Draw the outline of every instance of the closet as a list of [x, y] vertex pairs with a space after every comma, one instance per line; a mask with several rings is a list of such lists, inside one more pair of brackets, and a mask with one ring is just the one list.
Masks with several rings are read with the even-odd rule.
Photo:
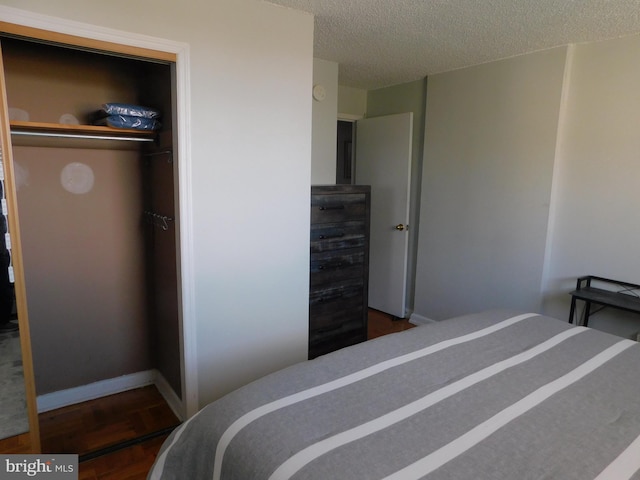
[[[155, 381], [172, 406], [179, 406], [182, 396], [180, 340], [179, 241], [177, 158], [175, 106], [175, 59], [172, 54], [111, 44], [0, 23], [4, 104], [1, 112], [3, 161], [7, 175], [7, 205], [10, 221], [17, 308], [20, 324], [33, 357], [33, 380], [40, 410], [59, 407], [61, 402], [74, 402], [109, 389], [111, 384]], [[91, 125], [96, 111], [109, 102], [148, 106], [160, 110], [162, 127], [157, 131], [119, 129]]]

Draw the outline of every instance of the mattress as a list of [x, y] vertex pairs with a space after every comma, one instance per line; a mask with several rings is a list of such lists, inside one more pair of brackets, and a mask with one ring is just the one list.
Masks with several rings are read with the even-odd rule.
[[277, 480], [376, 479], [512, 480], [517, 479], [640, 480], [640, 345], [636, 342], [536, 314], [495, 310], [442, 321], [372, 340], [285, 369], [254, 382], [210, 404], [175, 430], [164, 444], [147, 478], [151, 479]]

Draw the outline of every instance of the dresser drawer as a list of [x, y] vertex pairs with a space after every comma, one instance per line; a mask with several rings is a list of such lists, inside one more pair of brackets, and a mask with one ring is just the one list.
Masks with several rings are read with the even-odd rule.
[[341, 348], [356, 344], [367, 340], [366, 335], [361, 328], [354, 330], [349, 330], [342, 332], [339, 331], [333, 335], [328, 335], [314, 339], [310, 341], [309, 350], [309, 358], [315, 358], [318, 356], [326, 354]]
[[311, 254], [310, 271], [310, 286], [313, 287], [331, 282], [335, 284], [340, 284], [343, 280], [357, 278], [362, 279], [364, 266], [365, 254], [364, 249], [352, 249], [330, 252]]
[[309, 332], [310, 338], [315, 338], [326, 335], [333, 335], [348, 330], [357, 328], [362, 329], [363, 323], [363, 311], [362, 306], [358, 306], [343, 310], [342, 312], [327, 312], [319, 317]]
[[316, 287], [310, 289], [309, 300], [309, 306], [310, 316], [314, 319], [314, 323], [311, 328], [318, 326], [325, 326], [328, 320], [323, 317], [329, 318], [330, 314], [340, 315], [341, 312], [352, 309], [358, 306], [362, 306], [365, 289], [361, 279], [356, 278], [351, 280], [344, 281], [341, 285], [333, 285], [329, 287]]
[[363, 333], [363, 325], [361, 317], [353, 316], [349, 319], [347, 318], [342, 322], [336, 323], [331, 326], [316, 329], [309, 331], [309, 343], [311, 347], [319, 345], [323, 343], [331, 343], [335, 344], [346, 338], [352, 338], [356, 337], [359, 341], [365, 340]]
[[311, 225], [310, 237], [311, 243], [311, 253], [317, 253], [332, 250], [360, 247], [364, 247], [367, 241], [366, 230], [366, 226], [364, 221], [349, 221], [340, 223], [323, 223]]
[[367, 196], [362, 192], [357, 194], [312, 194], [311, 199], [311, 224], [338, 222], [364, 218], [367, 208]]

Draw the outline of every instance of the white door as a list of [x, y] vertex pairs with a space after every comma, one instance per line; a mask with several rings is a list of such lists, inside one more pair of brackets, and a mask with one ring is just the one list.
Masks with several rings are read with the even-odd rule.
[[385, 312], [400, 318], [405, 318], [409, 238], [408, 231], [413, 113], [399, 114], [366, 119], [358, 121], [356, 126], [355, 177], [357, 185], [371, 185], [371, 217], [369, 281], [369, 307]]

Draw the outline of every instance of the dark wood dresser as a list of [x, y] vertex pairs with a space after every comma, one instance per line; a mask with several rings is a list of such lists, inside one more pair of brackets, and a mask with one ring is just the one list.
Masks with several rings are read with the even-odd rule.
[[350, 185], [311, 186], [311, 204], [309, 330], [309, 359], [367, 339], [369, 248], [370, 210], [370, 186]]

